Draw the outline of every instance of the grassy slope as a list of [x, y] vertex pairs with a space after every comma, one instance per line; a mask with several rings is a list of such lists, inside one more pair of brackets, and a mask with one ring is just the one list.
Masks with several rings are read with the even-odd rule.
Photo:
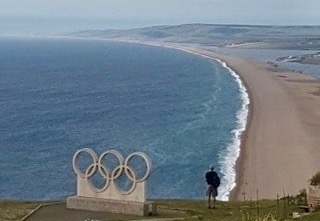
[[[278, 220], [291, 219], [292, 213], [294, 211], [298, 211], [302, 212], [298, 207], [298, 203], [299, 203], [297, 199], [284, 200], [274, 201], [269, 200], [259, 201], [259, 203], [253, 201], [249, 202], [219, 202], [216, 209], [206, 209], [206, 201], [189, 201], [185, 200], [181, 201], [159, 201], [160, 208], [164, 208], [174, 210], [183, 211], [190, 215], [183, 220], [205, 220], [228, 221], [233, 221], [237, 220], [241, 221], [254, 220], [262, 220], [270, 217], [266, 220]], [[315, 213], [309, 216], [305, 216], [302, 218], [296, 220], [320, 220], [320, 213]]]
[[[217, 209], [208, 209], [206, 205], [206, 201], [186, 200], [157, 200], [158, 206], [159, 216], [155, 218], [173, 217], [180, 217], [180, 220], [205, 220], [228, 221], [233, 221], [237, 220], [242, 221], [253, 220], [290, 220], [293, 211], [299, 211], [298, 206], [304, 203], [303, 199], [298, 197], [276, 201], [278, 200], [264, 200], [257, 203], [256, 201], [238, 202], [217, 202]], [[38, 203], [8, 202], [0, 202], [0, 220], [19, 220], [39, 205]], [[320, 221], [320, 211], [296, 220], [316, 221]], [[136, 216], [131, 218], [136, 220]], [[156, 217], [148, 217], [151, 219]], [[269, 216], [270, 219], [265, 219]], [[116, 215], [111, 217], [117, 217]], [[140, 217], [145, 219], [146, 217]]]
[[25, 202], [13, 201], [2, 201], [4, 202], [0, 202], [0, 221], [9, 220], [20, 220], [29, 213], [33, 210], [37, 208], [40, 204], [36, 203]]

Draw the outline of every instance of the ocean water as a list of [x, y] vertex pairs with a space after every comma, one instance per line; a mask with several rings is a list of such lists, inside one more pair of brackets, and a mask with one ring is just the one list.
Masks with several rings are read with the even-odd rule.
[[227, 200], [231, 189], [235, 186], [234, 163], [239, 153], [240, 135], [245, 126], [248, 100], [243, 86], [237, 75], [220, 62], [172, 49], [125, 43], [118, 43], [103, 41], [64, 39], [42, 39], [0, 38], [0, 199], [61, 199], [76, 193], [76, 177], [72, 167], [72, 157], [76, 150], [85, 147], [92, 148], [99, 155], [106, 150], [115, 149], [127, 155], [134, 151], [142, 151], [150, 156], [153, 166], [152, 173], [148, 182], [148, 198], [181, 198], [204, 199], [206, 186], [204, 175], [210, 164], [215, 166], [222, 179], [219, 195], [220, 199]]

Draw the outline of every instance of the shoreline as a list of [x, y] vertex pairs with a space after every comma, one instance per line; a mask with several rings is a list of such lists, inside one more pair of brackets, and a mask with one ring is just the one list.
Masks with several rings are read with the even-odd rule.
[[[241, 138], [241, 151], [236, 166], [236, 181], [237, 185], [231, 194], [230, 200], [256, 199], [258, 198], [269, 199], [274, 199], [278, 196], [296, 194], [302, 189], [307, 187], [307, 182], [316, 171], [320, 169], [320, 163], [316, 160], [320, 157], [320, 152], [317, 148], [320, 142], [316, 134], [320, 133], [319, 126], [320, 115], [316, 112], [319, 105], [319, 97], [314, 96], [314, 93], [318, 91], [319, 81], [313, 77], [271, 67], [266, 64], [251, 60], [211, 53], [213, 56], [218, 57], [225, 61], [233, 70], [242, 77], [250, 97], [250, 111], [246, 129]], [[309, 134], [310, 129], [315, 130], [313, 135]], [[202, 51], [206, 54], [211, 52]]]
[[65, 39], [77, 39], [107, 41], [141, 44], [159, 47], [165, 47], [183, 51], [218, 61], [223, 65], [224, 63], [238, 76], [245, 88], [250, 101], [244, 130], [241, 132], [239, 148], [240, 155], [236, 159], [234, 163], [236, 187], [231, 190], [229, 200], [258, 199], [273, 199], [284, 196], [297, 194], [302, 189], [307, 187], [308, 181], [320, 168], [320, 141], [318, 137], [320, 133], [320, 91], [320, 80], [305, 74], [299, 74], [294, 72], [273, 67], [265, 63], [250, 59], [246, 59], [231, 55], [227, 55], [207, 49], [198, 45], [149, 42], [141, 42], [130, 40], [113, 40], [100, 38], [80, 37], [59, 37]]
[[288, 70], [273, 67], [269, 64], [252, 59], [243, 58], [236, 56], [223, 54], [198, 45], [155, 42], [144, 42], [128, 39], [103, 39], [108, 41], [141, 44], [159, 47], [165, 47], [183, 51], [211, 59], [222, 61], [239, 76], [248, 94], [250, 102], [245, 130], [241, 133], [240, 154], [235, 162], [235, 186], [230, 193], [229, 201], [265, 199], [275, 199], [287, 195], [295, 195], [308, 186], [308, 181], [320, 168], [320, 140], [318, 136], [320, 132], [320, 110], [320, 80], [306, 74], [301, 74]]
[[[229, 201], [234, 198], [235, 189], [237, 189], [238, 177], [237, 175], [240, 170], [237, 165], [242, 151], [242, 141], [245, 136], [247, 130], [248, 124], [251, 120], [250, 121], [251, 105], [250, 92], [247, 87], [246, 83], [238, 73], [232, 68], [222, 59], [217, 56], [209, 56], [206, 54], [198, 51], [194, 51], [194, 48], [185, 48], [184, 46], [173, 46], [170, 44], [158, 44], [153, 42], [151, 43], [147, 43], [131, 41], [119, 41], [123, 42], [139, 44], [160, 47], [168, 48], [181, 51], [205, 58], [211, 60], [218, 62], [221, 66], [223, 68], [227, 69], [230, 75], [233, 76], [239, 87], [239, 91], [241, 94], [242, 104], [241, 109], [237, 111], [237, 126], [231, 133], [233, 137], [232, 142], [226, 147], [226, 151], [227, 155], [223, 157], [222, 161], [225, 161], [225, 175], [229, 175], [228, 183], [226, 189], [221, 197], [221, 201]], [[243, 114], [242, 118], [238, 116]], [[229, 170], [229, 173], [226, 172]], [[221, 193], [221, 190], [218, 191]], [[197, 50], [199, 48], [195, 48]]]
[[[238, 180], [238, 174], [241, 170], [238, 165], [242, 150], [243, 139], [246, 135], [248, 124], [251, 120], [250, 118], [251, 114], [251, 95], [246, 83], [241, 75], [231, 67], [229, 65], [226, 61], [219, 56], [211, 56], [206, 54], [205, 51], [199, 50], [199, 48], [194, 46], [190, 48], [190, 45], [178, 45], [170, 43], [154, 42], [143, 42], [132, 40], [128, 40], [122, 39], [120, 40], [112, 39], [94, 38], [80, 37], [66, 37], [66, 39], [91, 40], [115, 42], [136, 44], [145, 45], [156, 47], [167, 48], [181, 51], [208, 59], [213, 60], [219, 63], [221, 67], [227, 69], [230, 75], [233, 76], [239, 87], [239, 92], [241, 93], [242, 105], [241, 109], [237, 113], [237, 127], [230, 133], [235, 137], [232, 139], [232, 143], [228, 144], [226, 153], [228, 155], [223, 157], [227, 159], [233, 158], [232, 160], [226, 161], [225, 169], [233, 170], [232, 172], [224, 175], [229, 175], [228, 185], [225, 190], [223, 195], [221, 196], [221, 200], [228, 201], [233, 200], [236, 192]], [[245, 115], [242, 118], [238, 118], [239, 114]], [[234, 155], [232, 151], [237, 151]], [[59, 39], [61, 37], [56, 37]], [[240, 122], [243, 120], [245, 122]]]
[[[232, 68], [231, 68], [227, 62], [216, 55], [214, 56], [210, 56], [202, 52], [197, 48], [187, 49], [183, 47], [178, 47], [166, 46], [160, 45], [160, 47], [166, 47], [174, 49], [179, 50], [199, 56], [212, 60], [217, 61], [222, 67], [227, 69], [230, 74], [234, 77], [239, 87], [239, 92], [241, 93], [242, 105], [241, 109], [237, 113], [237, 126], [232, 132], [233, 138], [231, 143], [227, 146], [227, 156], [224, 156], [224, 158], [232, 158], [232, 161], [228, 160], [225, 170], [235, 170], [230, 173], [228, 173], [229, 177], [231, 173], [231, 179], [227, 188], [227, 193], [220, 199], [229, 201], [232, 200], [236, 200], [239, 193], [238, 187], [237, 183], [241, 183], [242, 182], [240, 174], [242, 170], [241, 163], [242, 153], [245, 149], [243, 146], [243, 142], [246, 138], [248, 129], [250, 125], [252, 114], [252, 99], [251, 93], [248, 87], [246, 82], [240, 74]], [[245, 115], [242, 118], [238, 118], [239, 114]], [[231, 151], [236, 151], [235, 156]], [[245, 122], [241, 122], [242, 119]], [[153, 44], [152, 44], [154, 46], [158, 46]], [[192, 51], [195, 49], [197, 51]]]
[[250, 101], [245, 130], [241, 132], [240, 155], [236, 160], [234, 168], [236, 172], [235, 187], [231, 190], [229, 200], [275, 199], [281, 196], [294, 195], [307, 188], [309, 180], [320, 168], [320, 141], [318, 137], [320, 131], [320, 80], [312, 76], [278, 68], [273, 67], [266, 63], [255, 60], [214, 52], [194, 45], [153, 45], [172, 48], [195, 54], [225, 63], [240, 79], [246, 90]]

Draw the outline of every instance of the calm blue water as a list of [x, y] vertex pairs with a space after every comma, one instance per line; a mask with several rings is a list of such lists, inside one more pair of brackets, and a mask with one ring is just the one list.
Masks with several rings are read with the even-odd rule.
[[13, 199], [59, 199], [76, 194], [76, 178], [72, 168], [72, 157], [76, 150], [83, 147], [91, 147], [99, 154], [108, 149], [117, 149], [126, 155], [134, 151], [145, 151], [153, 161], [153, 171], [148, 184], [148, 194], [150, 198], [205, 198], [204, 174], [210, 164], [215, 165], [222, 178], [220, 198], [227, 198], [231, 180], [227, 179], [233, 168], [225, 169], [227, 149], [234, 141], [234, 132], [237, 127], [238, 118], [237, 114], [242, 105], [238, 84], [233, 76], [217, 62], [194, 55], [170, 49], [133, 44], [83, 40], [0, 38], [0, 49], [0, 198]]

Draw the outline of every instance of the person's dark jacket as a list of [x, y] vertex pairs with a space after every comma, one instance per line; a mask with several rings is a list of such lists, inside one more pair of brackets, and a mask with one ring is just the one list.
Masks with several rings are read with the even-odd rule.
[[206, 181], [208, 185], [211, 185], [216, 188], [220, 185], [220, 179], [217, 173], [218, 172], [212, 171], [210, 171], [206, 173], [205, 178], [206, 176]]

